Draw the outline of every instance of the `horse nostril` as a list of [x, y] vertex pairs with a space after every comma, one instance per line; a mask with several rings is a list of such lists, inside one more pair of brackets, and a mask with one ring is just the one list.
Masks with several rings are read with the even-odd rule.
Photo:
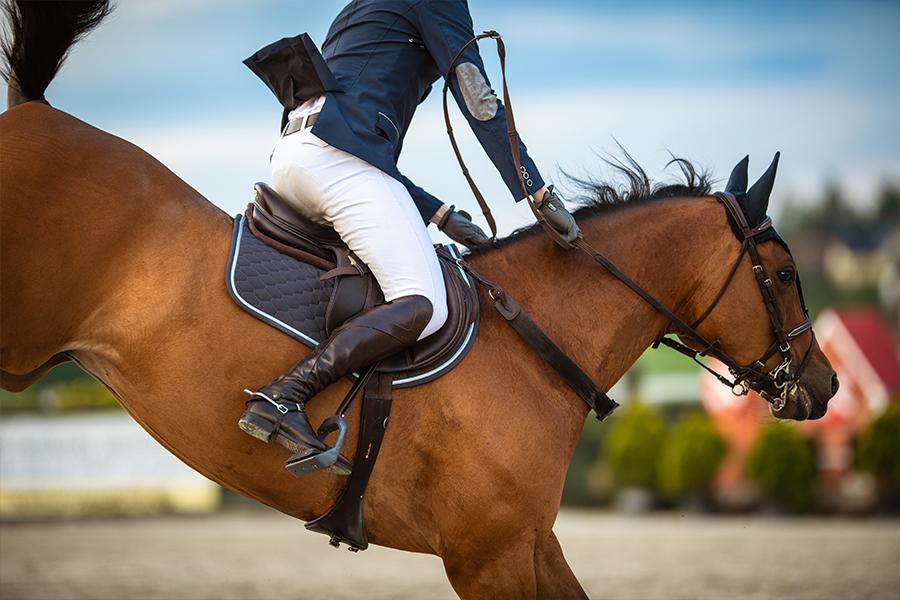
[[835, 373], [832, 377], [831, 384], [831, 388], [832, 396], [833, 396], [838, 392], [840, 385], [837, 374]]

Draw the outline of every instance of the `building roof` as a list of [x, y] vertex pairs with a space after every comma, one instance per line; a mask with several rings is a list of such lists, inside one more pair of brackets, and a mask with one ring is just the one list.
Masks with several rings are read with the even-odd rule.
[[897, 346], [886, 321], [875, 308], [858, 308], [856, 309], [838, 309], [834, 312], [863, 355], [889, 392], [895, 392], [900, 391], [900, 359], [898, 355]]
[[897, 346], [887, 322], [875, 308], [869, 307], [828, 309], [818, 317], [814, 328], [820, 344], [830, 360], [837, 359], [842, 368], [838, 368], [840, 378], [850, 377], [855, 381], [874, 414], [880, 414], [886, 407], [891, 397], [900, 392], [900, 357]]

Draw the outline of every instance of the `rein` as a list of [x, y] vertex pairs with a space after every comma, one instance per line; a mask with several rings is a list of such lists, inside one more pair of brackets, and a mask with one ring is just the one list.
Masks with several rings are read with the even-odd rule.
[[491, 242], [495, 241], [497, 236], [496, 224], [489, 206], [472, 178], [460, 152], [449, 117], [447, 94], [451, 80], [453, 69], [467, 48], [485, 38], [490, 38], [496, 41], [502, 79], [503, 102], [506, 113], [507, 130], [512, 155], [524, 196], [535, 219], [549, 237], [562, 247], [569, 248], [574, 247], [549, 225], [539, 211], [525, 183], [524, 169], [521, 164], [518, 135], [507, 83], [506, 70], [506, 55], [504, 42], [498, 32], [490, 30], [471, 38], [458, 52], [451, 61], [445, 75], [442, 94], [443, 110], [447, 132], [456, 157], [463, 173], [488, 223], [491, 233]]
[[[544, 220], [527, 188], [519, 150], [519, 140], [508, 89], [505, 64], [505, 46], [499, 33], [492, 30], [475, 36], [463, 46], [451, 61], [444, 79], [443, 94], [443, 109], [448, 136], [463, 173], [491, 229], [491, 241], [496, 240], [496, 224], [489, 207], [466, 167], [454, 135], [450, 121], [447, 99], [453, 68], [467, 48], [485, 38], [496, 40], [502, 78], [503, 100], [512, 157], [527, 202], [537, 222], [554, 242], [565, 248], [578, 248], [666, 318], [678, 336], [697, 345], [701, 350], [696, 350], [674, 339], [661, 337], [654, 341], [652, 348], [664, 345], [692, 359], [737, 395], [745, 395], [752, 389], [771, 404], [774, 411], [781, 411], [786, 404], [788, 395], [796, 386], [809, 361], [815, 337], [798, 278], [797, 284], [805, 319], [790, 329], [785, 329], [780, 318], [772, 280], [766, 272], [757, 248], [757, 237], [772, 227], [771, 219], [767, 217], [758, 226], [750, 227], [737, 199], [728, 192], [718, 192], [713, 195], [723, 206], [741, 231], [741, 249], [725, 280], [709, 306], [696, 321], [689, 324], [666, 307], [581, 237], [569, 243]], [[749, 257], [776, 339], [758, 359], [747, 365], [741, 365], [722, 349], [719, 340], [708, 341], [697, 329], [711, 314], [729, 287], [745, 255]], [[597, 390], [586, 374], [558, 348], [503, 290], [475, 272], [463, 260], [457, 263], [488, 289], [495, 307], [544, 360], [553, 366], [566, 382], [603, 419], [618, 405], [604, 393]], [[791, 342], [807, 331], [811, 331], [811, 339], [797, 369], [791, 370], [793, 356]], [[725, 378], [698, 359], [704, 356], [712, 356], [727, 366], [733, 379]], [[774, 369], [766, 372], [766, 362], [779, 353], [782, 360]], [[515, 321], [523, 317], [528, 321], [527, 327]], [[555, 351], [547, 351], [548, 342]]]

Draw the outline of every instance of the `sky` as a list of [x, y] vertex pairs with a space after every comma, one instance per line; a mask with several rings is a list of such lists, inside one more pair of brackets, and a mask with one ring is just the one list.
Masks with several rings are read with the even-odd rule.
[[[734, 164], [749, 152], [751, 180], [760, 175], [778, 149], [783, 153], [772, 203], [774, 215], [789, 201], [810, 202], [830, 183], [839, 183], [858, 206], [867, 207], [883, 181], [900, 181], [900, 2], [794, 2], [762, 0], [754, 3], [633, 1], [626, 2], [470, 0], [475, 30], [496, 29], [505, 37], [511, 93], [519, 130], [545, 179], [563, 183], [563, 172], [601, 177], [608, 173], [599, 157], [616, 149], [616, 139], [656, 178], [669, 177], [661, 170], [672, 153], [690, 159], [724, 181]], [[110, 18], [76, 47], [46, 95], [51, 104], [145, 149], [228, 213], [239, 213], [250, 199], [253, 181], [268, 181], [268, 155], [279, 131], [280, 108], [272, 95], [240, 61], [270, 42], [306, 31], [319, 44], [344, 2], [255, 0], [121, 0]], [[479, 214], [445, 136], [438, 85], [416, 115], [405, 142], [399, 168], [416, 183], [448, 203]], [[496, 213], [502, 234], [531, 221], [527, 206], [516, 205], [455, 107], [451, 108], [464, 157]], [[495, 89], [501, 85], [493, 41], [480, 46]]]

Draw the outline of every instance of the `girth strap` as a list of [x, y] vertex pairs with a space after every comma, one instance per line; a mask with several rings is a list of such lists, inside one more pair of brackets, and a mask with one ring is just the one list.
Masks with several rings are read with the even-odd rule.
[[[373, 365], [357, 383], [365, 386], [360, 418], [360, 432], [351, 474], [346, 486], [338, 499], [329, 511], [305, 525], [307, 529], [330, 536], [330, 545], [338, 547], [340, 543], [346, 543], [351, 551], [364, 550], [369, 546], [364, 522], [363, 507], [364, 495], [378, 456], [390, 415], [392, 399], [390, 374], [376, 372]], [[348, 408], [342, 404], [338, 414], [342, 414]], [[347, 398], [352, 401], [355, 392], [351, 391]]]

